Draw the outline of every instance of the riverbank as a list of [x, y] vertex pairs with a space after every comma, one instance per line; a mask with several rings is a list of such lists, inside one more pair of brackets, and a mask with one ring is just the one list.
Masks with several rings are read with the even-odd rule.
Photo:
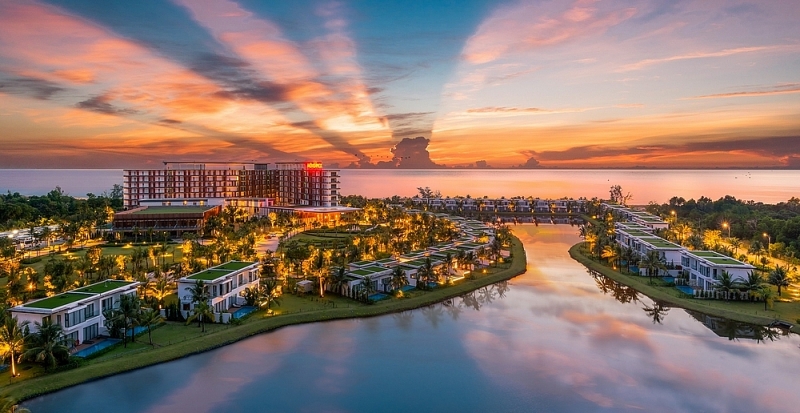
[[569, 251], [571, 257], [588, 268], [598, 272], [605, 276], [639, 291], [652, 299], [672, 306], [751, 324], [762, 325], [767, 325], [777, 320], [785, 321], [794, 325], [792, 332], [800, 333], [796, 321], [800, 315], [797, 306], [791, 306], [792, 303], [775, 302], [772, 310], [763, 310], [763, 302], [753, 302], [705, 300], [686, 298], [684, 294], [673, 287], [661, 287], [650, 284], [647, 277], [635, 275], [624, 274], [586, 256], [581, 249], [581, 242], [572, 246]]
[[406, 311], [435, 304], [464, 294], [494, 283], [510, 279], [525, 272], [527, 260], [525, 251], [520, 240], [513, 236], [511, 248], [513, 259], [511, 265], [492, 268], [489, 274], [473, 280], [466, 280], [456, 285], [440, 288], [407, 298], [384, 300], [372, 305], [363, 305], [346, 308], [333, 308], [316, 311], [302, 312], [269, 317], [260, 312], [248, 319], [243, 324], [205, 335], [199, 338], [145, 351], [116, 359], [94, 362], [88, 361], [86, 365], [70, 370], [30, 379], [5, 386], [0, 392], [20, 401], [90, 381], [207, 351], [256, 335], [292, 325], [342, 319], [370, 317]]

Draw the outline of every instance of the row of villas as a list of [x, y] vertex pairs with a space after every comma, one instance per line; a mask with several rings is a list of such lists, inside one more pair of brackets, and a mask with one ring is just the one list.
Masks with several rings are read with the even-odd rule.
[[[644, 257], [651, 251], [655, 251], [667, 266], [669, 275], [688, 274], [690, 286], [703, 290], [713, 290], [717, 284], [723, 272], [727, 272], [734, 281], [747, 281], [748, 273], [756, 268], [755, 267], [714, 251], [693, 251], [654, 235], [652, 228], [640, 223], [618, 223], [615, 230], [617, 243], [638, 253], [640, 257]], [[646, 270], [642, 270], [642, 275], [646, 275]]]
[[658, 229], [665, 229], [669, 227], [669, 223], [665, 221], [660, 217], [649, 213], [645, 211], [640, 211], [616, 204], [604, 203], [601, 205], [606, 209], [611, 211], [618, 221], [626, 221], [644, 226], [650, 228], [651, 230]]
[[578, 213], [585, 212], [585, 199], [561, 199], [555, 200], [534, 198], [536, 199], [510, 198], [512, 199], [466, 198], [459, 197], [453, 198], [447, 197], [443, 198], [439, 197], [429, 198], [413, 197], [409, 200], [416, 206], [427, 206], [432, 209], [441, 209], [449, 211], [480, 212], [490, 212], [553, 213]]
[[[37, 331], [34, 323], [43, 323], [47, 319], [61, 326], [66, 340], [71, 346], [79, 346], [101, 336], [109, 335], [103, 312], [108, 309], [118, 308], [121, 295], [136, 295], [140, 283], [135, 281], [107, 280], [46, 298], [34, 300], [14, 307], [8, 311], [21, 322], [28, 321], [33, 332]], [[196, 304], [192, 302], [191, 288], [200, 280], [207, 288], [210, 303], [216, 316], [216, 321], [226, 323], [231, 319], [233, 313], [242, 303], [241, 292], [248, 287], [257, 287], [259, 282], [259, 262], [250, 262], [231, 261], [179, 279], [178, 284], [178, 296], [184, 317], [188, 317]]]
[[35, 300], [11, 308], [9, 312], [21, 322], [28, 321], [32, 332], [36, 331], [35, 323], [43, 323], [48, 320], [55, 324], [61, 325], [65, 336], [69, 343], [76, 345], [108, 334], [103, 313], [106, 309], [117, 308], [121, 295], [136, 295], [139, 282], [115, 280], [107, 280], [45, 298]]
[[[377, 260], [353, 262], [349, 264], [346, 273], [347, 284], [341, 287], [341, 291], [333, 291], [345, 296], [355, 297], [365, 278], [369, 277], [374, 290], [378, 293], [388, 293], [393, 291], [392, 274], [397, 267], [401, 268], [409, 286], [416, 287], [419, 281], [418, 271], [430, 260], [433, 271], [441, 271], [442, 267], [447, 265], [450, 258], [450, 268], [446, 281], [455, 282], [463, 279], [469, 274], [470, 270], [460, 269], [455, 265], [456, 258], [460, 252], [466, 253], [470, 252], [477, 257], [479, 251], [489, 246], [494, 239], [495, 234], [494, 228], [478, 221], [468, 220], [457, 217], [451, 217], [444, 214], [433, 214], [439, 217], [446, 217], [454, 221], [462, 235], [459, 239], [449, 243], [445, 243], [423, 250], [415, 251], [396, 257], [391, 257]], [[488, 265], [490, 261], [481, 261], [481, 265]], [[333, 286], [329, 285], [325, 288], [332, 292]]]

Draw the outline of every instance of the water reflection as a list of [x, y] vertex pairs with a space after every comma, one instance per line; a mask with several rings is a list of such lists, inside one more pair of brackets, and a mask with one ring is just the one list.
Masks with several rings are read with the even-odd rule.
[[71, 388], [27, 403], [35, 413], [102, 410], [112, 406], [115, 413], [178, 411], [231, 413], [261, 411], [542, 411], [559, 413], [629, 411], [668, 412], [791, 412], [800, 402], [794, 383], [800, 382], [800, 371], [785, 367], [800, 362], [797, 336], [776, 337], [772, 332], [693, 315], [661, 305], [627, 287], [590, 274], [567, 255], [567, 248], [580, 240], [568, 226], [524, 225], [514, 228], [528, 251], [528, 272], [508, 282], [495, 284], [431, 307], [363, 320], [343, 320], [289, 327], [204, 354]]
[[776, 328], [765, 326], [760, 326], [709, 315], [689, 310], [684, 310], [691, 316], [720, 337], [726, 338], [731, 341], [742, 339], [754, 340], [758, 343], [777, 340], [782, 336], [788, 335], [789, 333]]
[[640, 293], [633, 288], [618, 282], [592, 269], [587, 269], [588, 274], [593, 278], [599, 290], [605, 294], [610, 294], [615, 300], [625, 304], [640, 301]]

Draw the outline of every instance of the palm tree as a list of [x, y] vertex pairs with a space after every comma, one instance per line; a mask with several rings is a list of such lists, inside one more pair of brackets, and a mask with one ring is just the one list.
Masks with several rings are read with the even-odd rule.
[[26, 337], [25, 332], [29, 323], [27, 320], [19, 323], [16, 317], [10, 317], [6, 316], [0, 328], [0, 352], [5, 356], [10, 357], [11, 363], [11, 376], [14, 377], [17, 375], [16, 368], [16, 357], [22, 352]]
[[192, 315], [186, 320], [186, 326], [195, 320], [198, 320], [198, 326], [202, 326], [202, 332], [205, 333], [205, 323], [207, 318], [210, 321], [214, 319], [214, 313], [212, 308], [207, 301], [201, 301], [194, 306]]
[[333, 291], [341, 295], [343, 289], [348, 283], [346, 276], [346, 269], [343, 267], [338, 267], [333, 273], [331, 280], [330, 287]]
[[434, 275], [434, 272], [430, 258], [431, 257], [427, 257], [425, 262], [417, 271], [417, 288], [419, 288], [421, 282], [422, 289], [427, 289], [429, 282]]
[[730, 246], [735, 249], [734, 250], [735, 255], [738, 255], [738, 250], [742, 245], [742, 241], [735, 237], [733, 237], [729, 239]]
[[208, 288], [202, 280], [197, 280], [195, 284], [188, 289], [191, 297], [190, 300], [193, 303], [206, 302], [209, 298]]
[[147, 327], [148, 332], [149, 345], [153, 346], [151, 331], [153, 326], [161, 324], [163, 322], [163, 318], [158, 311], [151, 309], [145, 309], [139, 313], [136, 322], [137, 325]]
[[364, 301], [368, 301], [371, 294], [375, 292], [375, 288], [372, 281], [371, 276], [367, 275], [364, 277], [359, 285], [359, 291]]
[[666, 267], [658, 251], [651, 250], [644, 256], [640, 262], [640, 268], [646, 269], [650, 284], [651, 283], [653, 276], [657, 276], [660, 272], [660, 271]]
[[601, 257], [607, 260], [609, 264], [610, 264], [616, 267], [616, 262], [620, 256], [619, 251], [617, 246], [618, 244], [613, 245], [605, 245], [602, 250]]
[[123, 327], [123, 344], [126, 349], [127, 343], [128, 329], [131, 328], [131, 339], [134, 336], [133, 331], [134, 325], [141, 311], [141, 302], [136, 294], [121, 294], [118, 300], [118, 304], [116, 317], [121, 323]]
[[774, 302], [775, 292], [768, 285], [764, 284], [757, 292], [758, 296], [764, 300], [764, 309], [772, 308], [773, 302]]
[[753, 271], [749, 271], [747, 279], [740, 283], [740, 286], [751, 294], [758, 292], [764, 285], [764, 279], [762, 275], [758, 273]]
[[408, 280], [405, 275], [405, 271], [400, 266], [396, 266], [392, 272], [391, 279], [392, 288], [396, 290], [401, 288], [408, 284]]
[[166, 277], [162, 277], [148, 287], [152, 297], [156, 298], [160, 307], [164, 305], [164, 298], [170, 294], [174, 291], [174, 285], [172, 285]]
[[769, 283], [778, 287], [778, 295], [781, 296], [782, 291], [782, 287], [788, 287], [792, 281], [789, 272], [788, 266], [785, 267], [778, 265], [769, 273]]
[[273, 278], [268, 279], [263, 279], [260, 281], [258, 297], [257, 303], [259, 307], [265, 306], [268, 313], [270, 312], [271, 303], [280, 304], [278, 288], [279, 284], [277, 279]]
[[726, 299], [730, 299], [730, 293], [734, 291], [738, 290], [739, 285], [738, 281], [733, 280], [732, 276], [728, 272], [723, 270], [720, 275], [720, 276], [715, 285], [714, 288], [717, 291], [721, 291], [726, 293]]
[[64, 337], [61, 325], [53, 323], [50, 318], [44, 318], [42, 323], [36, 322], [34, 324], [37, 332], [31, 334], [31, 347], [22, 354], [22, 358], [41, 363], [44, 367], [46, 371], [55, 366], [59, 360], [66, 360], [69, 356], [69, 351], [65, 343], [69, 340]]

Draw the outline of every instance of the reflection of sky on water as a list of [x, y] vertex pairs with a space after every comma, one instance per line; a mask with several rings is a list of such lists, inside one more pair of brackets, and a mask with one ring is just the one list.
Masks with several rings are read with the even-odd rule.
[[492, 286], [441, 305], [369, 319], [336, 321], [286, 328], [200, 355], [79, 386], [31, 402], [29, 407], [35, 412], [93, 410], [114, 406], [114, 412], [135, 412], [370, 411], [532, 411], [555, 412], [616, 411], [784, 411], [800, 402], [792, 387], [800, 373], [785, 366], [796, 365], [800, 354], [796, 337], [761, 343], [743, 338], [733, 342], [718, 335], [682, 310], [672, 309], [664, 315], [663, 324], [655, 324], [642, 308], [654, 305], [649, 299], [623, 304], [611, 297], [615, 294], [625, 299], [624, 292], [607, 291], [565, 252], [578, 239], [576, 227], [543, 225], [514, 227], [525, 244], [529, 260], [528, 273], [505, 284]]

